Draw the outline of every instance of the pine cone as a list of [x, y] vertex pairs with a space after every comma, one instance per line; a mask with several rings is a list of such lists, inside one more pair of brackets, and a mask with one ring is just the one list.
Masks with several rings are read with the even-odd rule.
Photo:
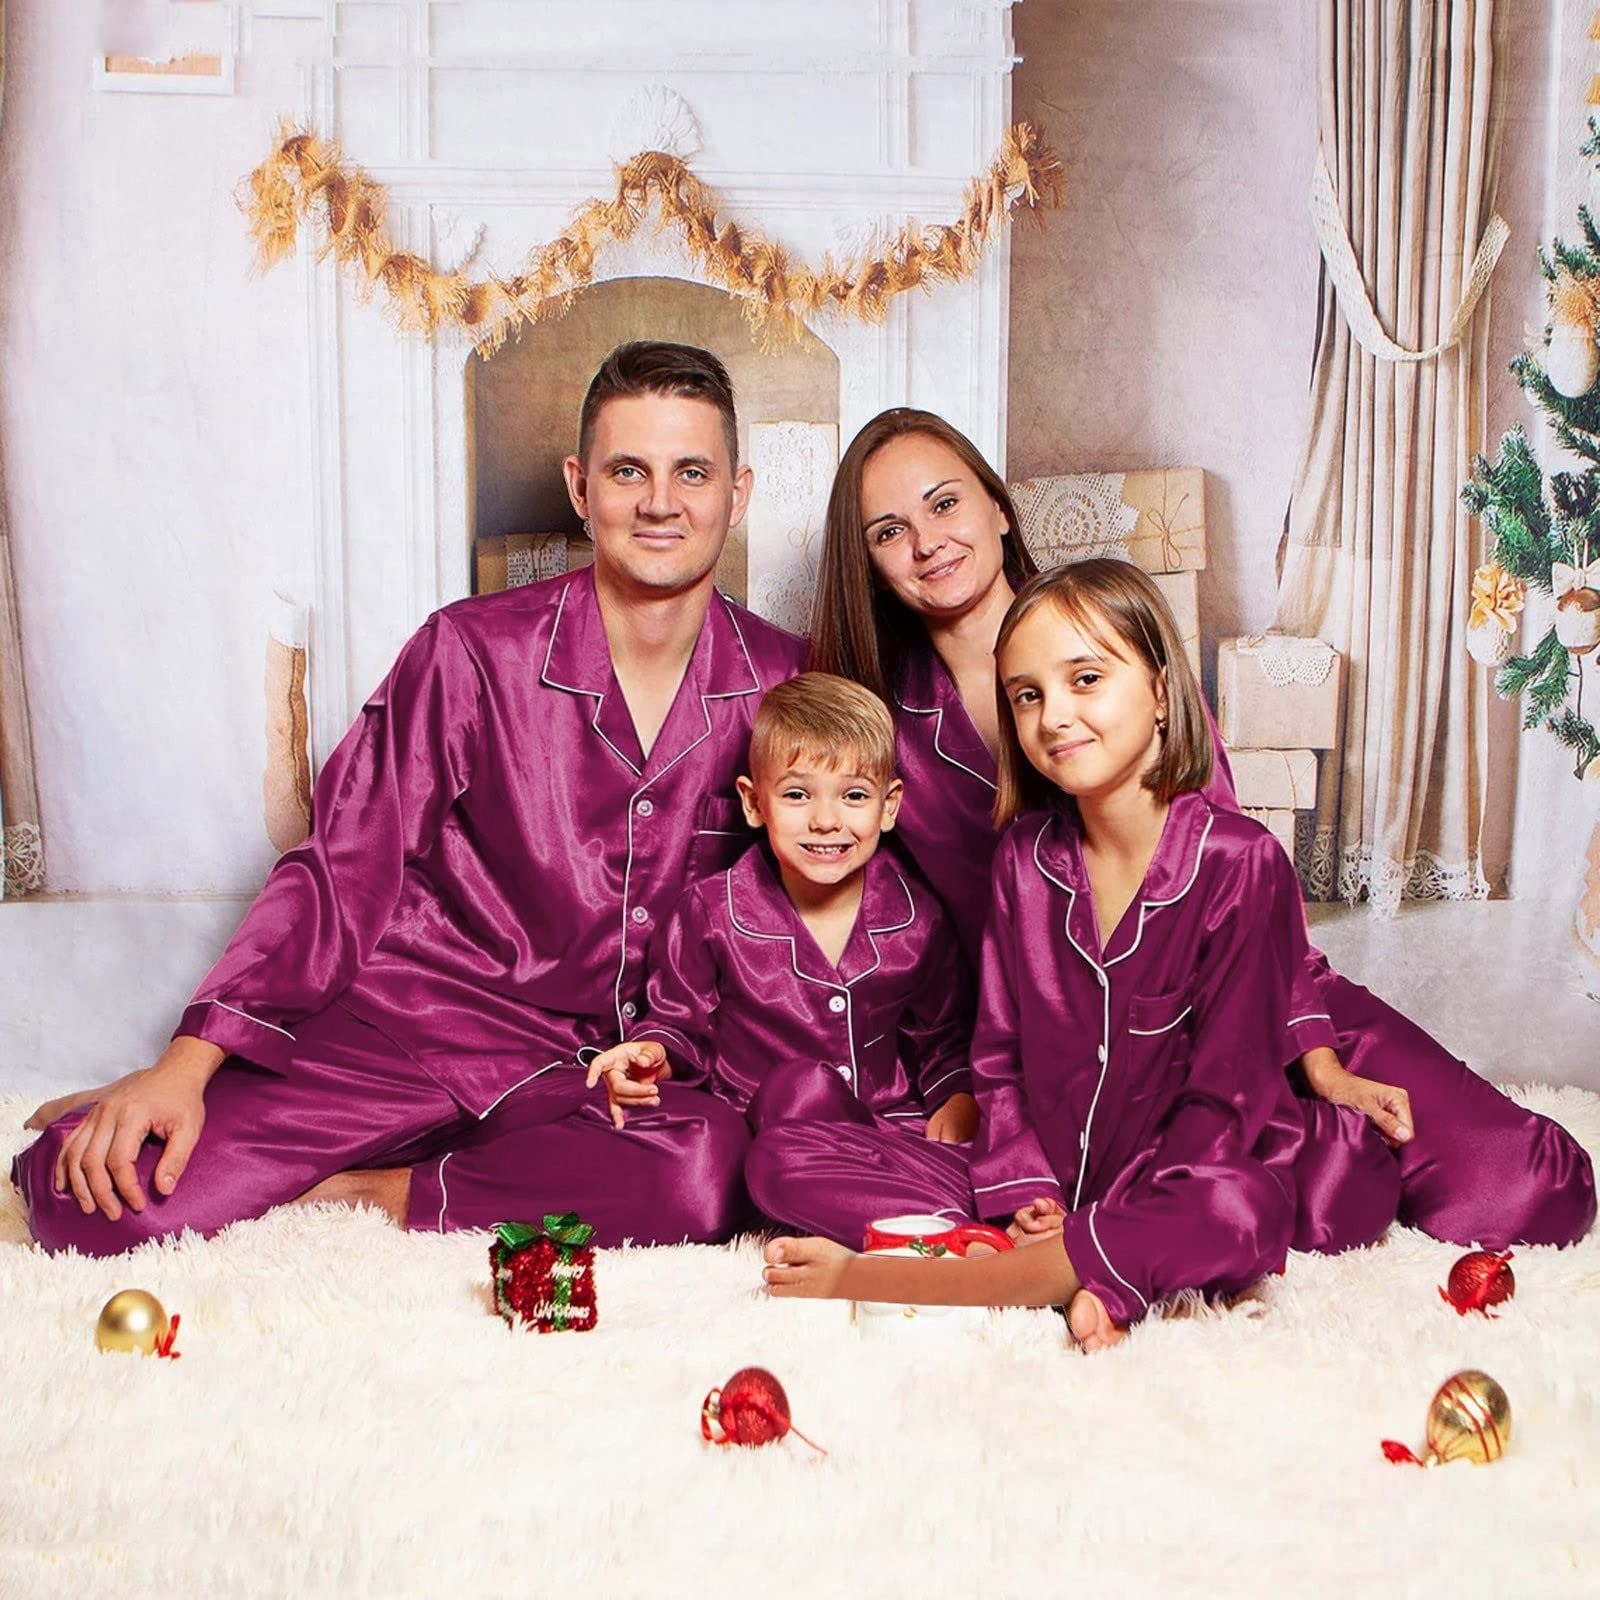
[[1580, 473], [1555, 473], [1550, 480], [1552, 501], [1557, 512], [1565, 518], [1587, 517], [1595, 508], [1600, 495], [1600, 484], [1597, 484], [1595, 472], [1591, 470]]

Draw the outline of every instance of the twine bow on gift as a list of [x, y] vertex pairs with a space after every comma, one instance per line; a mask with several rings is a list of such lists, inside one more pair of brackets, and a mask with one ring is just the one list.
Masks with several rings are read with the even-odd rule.
[[1148, 514], [1159, 540], [1163, 565], [1162, 570], [1180, 571], [1183, 564], [1178, 542], [1179, 534], [1190, 530], [1178, 527], [1178, 519], [1190, 496], [1186, 490], [1180, 497], [1176, 505], [1169, 511], [1167, 507], [1169, 492], [1168, 474], [1163, 470], [1162, 495], [1162, 506], [1159, 511], [1152, 509]]

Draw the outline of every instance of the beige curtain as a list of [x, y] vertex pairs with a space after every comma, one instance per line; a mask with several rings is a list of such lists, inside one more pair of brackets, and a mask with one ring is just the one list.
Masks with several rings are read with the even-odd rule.
[[[17, 897], [39, 890], [44, 884], [44, 863], [30, 729], [23, 678], [21, 648], [9, 539], [4, 516], [3, 484], [0, 484], [0, 861], [0, 897]], [[0, 0], [0, 112], [3, 108], [5, 56], [5, 3]]]
[[1499, 129], [1493, 81], [1498, 27], [1496, 0], [1319, 0], [1319, 107], [1324, 178], [1323, 267], [1310, 434], [1296, 477], [1285, 540], [1276, 629], [1326, 639], [1345, 656], [1342, 745], [1323, 756], [1315, 825], [1300, 863], [1313, 893], [1392, 908], [1403, 898], [1479, 898], [1488, 892], [1478, 853], [1484, 810], [1487, 685], [1466, 654], [1463, 639], [1477, 534], [1457, 498], [1474, 452], [1483, 446], [1488, 302], [1479, 299], [1505, 231], [1492, 214]]

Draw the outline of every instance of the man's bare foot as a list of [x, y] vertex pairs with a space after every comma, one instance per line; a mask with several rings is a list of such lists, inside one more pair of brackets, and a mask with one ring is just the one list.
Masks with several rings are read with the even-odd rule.
[[410, 1168], [359, 1170], [335, 1174], [304, 1193], [294, 1203], [340, 1202], [354, 1206], [363, 1205], [386, 1212], [400, 1227], [405, 1225], [409, 1200]]
[[1067, 1312], [1067, 1320], [1071, 1333], [1083, 1350], [1088, 1353], [1110, 1348], [1126, 1338], [1126, 1330], [1117, 1326], [1110, 1317], [1102, 1301], [1091, 1291], [1080, 1287], [1070, 1302]]

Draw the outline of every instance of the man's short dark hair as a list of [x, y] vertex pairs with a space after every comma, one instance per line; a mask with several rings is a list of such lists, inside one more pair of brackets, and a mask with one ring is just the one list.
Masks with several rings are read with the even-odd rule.
[[671, 395], [701, 400], [714, 406], [722, 417], [731, 465], [736, 467], [739, 459], [737, 425], [732, 384], [724, 364], [713, 353], [697, 347], [662, 341], [632, 341], [615, 347], [601, 364], [590, 384], [581, 409], [578, 449], [579, 461], [586, 461], [598, 415], [607, 401], [644, 395]]

